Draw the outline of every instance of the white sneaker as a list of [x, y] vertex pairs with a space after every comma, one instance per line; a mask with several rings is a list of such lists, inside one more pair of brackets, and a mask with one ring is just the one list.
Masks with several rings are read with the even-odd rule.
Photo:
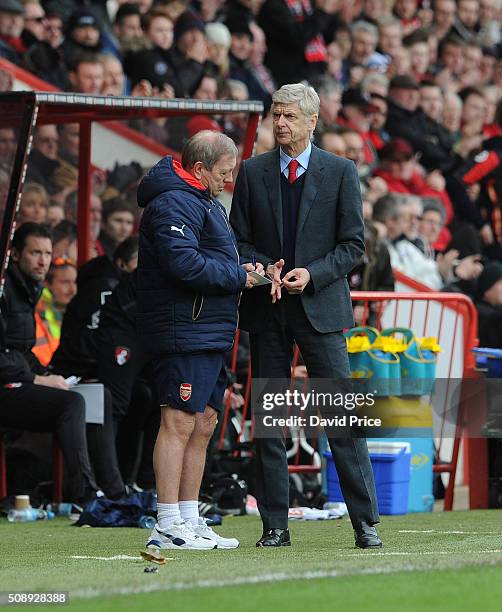
[[173, 523], [162, 531], [157, 523], [151, 533], [146, 545], [147, 548], [170, 549], [175, 550], [179, 549], [184, 550], [211, 550], [217, 548], [217, 541], [196, 534], [191, 525], [184, 521]]
[[197, 525], [192, 527], [196, 534], [203, 538], [208, 538], [216, 542], [219, 549], [233, 549], [239, 547], [239, 541], [235, 538], [225, 538], [216, 533], [206, 522], [205, 518], [199, 517], [199, 521]]

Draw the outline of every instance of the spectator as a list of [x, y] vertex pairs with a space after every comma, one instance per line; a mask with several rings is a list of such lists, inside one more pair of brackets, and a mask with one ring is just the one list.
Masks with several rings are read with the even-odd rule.
[[455, 135], [460, 130], [463, 103], [459, 96], [455, 93], [451, 92], [447, 92], [444, 96], [444, 106], [442, 120], [443, 126], [450, 132]]
[[226, 25], [221, 23], [209, 23], [205, 26], [205, 30], [208, 43], [208, 60], [215, 65], [220, 76], [226, 76], [229, 69], [229, 53], [231, 41], [231, 35]]
[[457, 11], [452, 29], [452, 31], [466, 42], [471, 42], [474, 38], [479, 30], [478, 22], [479, 16], [479, 0], [458, 0]]
[[490, 262], [485, 267], [478, 279], [478, 297], [476, 304], [479, 320], [479, 328], [478, 333], [480, 346], [494, 348], [502, 348], [502, 263], [498, 262]]
[[[346, 276], [351, 291], [394, 291], [394, 276], [391, 265], [389, 251], [385, 242], [378, 237], [377, 231], [371, 222], [365, 222], [365, 252], [361, 262]], [[369, 302], [369, 312], [366, 312], [366, 320], [364, 319], [365, 313], [365, 305], [360, 303], [353, 303], [355, 321], [357, 325], [363, 325], [378, 326], [378, 311], [383, 309], [382, 302]]]
[[104, 95], [119, 96], [126, 95], [126, 76], [125, 76], [122, 64], [113, 54], [102, 54], [101, 59], [104, 70], [104, 78], [103, 87], [101, 93]]
[[48, 210], [47, 215], [47, 225], [52, 229], [62, 221], [64, 220], [65, 216], [65, 211], [63, 207], [59, 203], [53, 202], [49, 202]]
[[383, 15], [378, 21], [379, 40], [378, 47], [380, 52], [393, 58], [403, 45], [403, 30], [401, 22], [391, 15]]
[[372, 103], [370, 97], [359, 88], [347, 88], [342, 95], [342, 112], [341, 123], [347, 127], [351, 128], [359, 133], [363, 140], [364, 148], [364, 163], [370, 166], [375, 165], [377, 158], [376, 150], [369, 136], [371, 113], [378, 110]]
[[418, 0], [395, 0], [394, 7], [394, 13], [399, 19], [403, 29], [403, 35], [406, 36], [410, 34], [422, 25], [418, 13]]
[[464, 41], [454, 34], [450, 34], [440, 41], [438, 51], [438, 63], [435, 70], [435, 80], [440, 86], [453, 88], [460, 79], [463, 73], [464, 57], [463, 51], [465, 45]]
[[371, 72], [363, 78], [361, 83], [361, 87], [364, 92], [371, 96], [376, 95], [380, 96], [382, 98], [387, 98], [388, 92], [389, 83], [389, 79], [383, 74]]
[[50, 45], [54, 49], [58, 49], [62, 43], [64, 39], [63, 34], [63, 21], [60, 15], [55, 12], [48, 11], [46, 14], [46, 40]]
[[275, 149], [275, 141], [274, 137], [273, 132], [268, 126], [263, 123], [258, 130], [255, 148], [255, 154], [258, 155], [265, 152]]
[[343, 83], [344, 76], [343, 69], [343, 59], [342, 51], [340, 45], [336, 41], [332, 41], [327, 48], [327, 66], [326, 73], [330, 76], [338, 81], [338, 82]]
[[91, 53], [80, 54], [76, 59], [75, 62], [69, 73], [70, 86], [70, 90], [77, 93], [89, 94], [94, 95], [98, 95], [102, 93], [104, 84], [104, 67], [99, 55]]
[[205, 64], [208, 58], [207, 41], [205, 34], [205, 25], [201, 18], [191, 11], [186, 11], [177, 19], [174, 30], [174, 46], [170, 55], [171, 60], [177, 80], [175, 91], [176, 97], [191, 97], [198, 86], [206, 69]]
[[42, 185], [35, 183], [26, 183], [23, 189], [20, 206], [17, 218], [17, 225], [20, 226], [25, 222], [43, 224], [47, 223], [48, 209], [48, 194]]
[[218, 99], [218, 82], [216, 78], [213, 73], [208, 72], [203, 75], [200, 82], [197, 87], [193, 94], [193, 98], [199, 100], [213, 100], [213, 101]]
[[[267, 51], [267, 45], [264, 31], [255, 21], [251, 21], [249, 25], [253, 36], [253, 42], [250, 57], [250, 62], [253, 73], [260, 85], [262, 89], [272, 95], [276, 88], [276, 85], [273, 76], [269, 69], [265, 66], [264, 62]], [[269, 109], [264, 109], [265, 114]], [[328, 62], [329, 60], [329, 52], [328, 54]]]
[[350, 72], [353, 67], [367, 67], [370, 61], [387, 61], [381, 54], [376, 52], [378, 40], [378, 29], [372, 23], [361, 21], [357, 21], [351, 26], [352, 44], [348, 59], [344, 66], [345, 78], [349, 79]]
[[[453, 215], [452, 204], [445, 190], [445, 182], [440, 172], [436, 169], [425, 176], [417, 162], [417, 158], [410, 143], [400, 138], [393, 138], [380, 151], [380, 165], [373, 175], [379, 176], [385, 180], [391, 193], [401, 193], [412, 195], [436, 197], [440, 199], [447, 213], [447, 223], [451, 222]], [[450, 236], [445, 233], [444, 240], [448, 240]]]
[[417, 33], [417, 31], [405, 40], [405, 47], [409, 50], [410, 54], [411, 72], [415, 79], [419, 82], [426, 78], [430, 63], [430, 49], [427, 36], [425, 33]]
[[415, 152], [419, 152], [422, 156], [422, 160], [425, 167], [430, 170], [447, 166], [450, 161], [449, 157], [450, 139], [447, 134], [436, 121], [425, 114], [419, 106], [420, 96], [418, 84], [414, 78], [410, 76], [403, 75], [394, 77], [391, 81], [389, 89], [389, 109], [385, 128], [391, 137], [405, 138], [412, 146]]
[[60, 45], [62, 41], [60, 36], [56, 45], [51, 43], [53, 33], [48, 29], [54, 21], [48, 21], [44, 9], [38, 0], [31, 0], [25, 2], [24, 29], [21, 36], [25, 49], [22, 66], [42, 79], [49, 82], [58, 88], [65, 90], [68, 86], [68, 71]]
[[496, 51], [491, 48], [482, 48], [482, 55], [480, 67], [480, 72], [481, 82], [484, 86], [492, 83], [494, 79], [495, 68], [497, 59]]
[[371, 103], [373, 107], [373, 110], [370, 115], [370, 128], [368, 136], [377, 152], [379, 151], [390, 138], [389, 134], [385, 131], [385, 126], [387, 119], [388, 107], [388, 103], [386, 98], [376, 94], [370, 96]]
[[135, 42], [143, 36], [143, 32], [141, 24], [141, 13], [139, 4], [127, 2], [120, 5], [116, 13], [113, 28], [113, 32], [118, 43], [118, 50], [121, 55], [133, 42]]
[[325, 130], [319, 134], [319, 146], [323, 149], [327, 151], [343, 157], [347, 157], [347, 147], [345, 139], [340, 133], [339, 129], [335, 128], [328, 128], [323, 129]]
[[24, 46], [21, 39], [24, 23], [24, 8], [22, 3], [18, 0], [0, 0], [0, 57], [4, 58], [16, 64], [20, 64]]
[[[61, 47], [66, 64], [70, 69], [75, 68], [79, 56], [83, 54], [98, 54], [104, 51], [100, 22], [95, 14], [87, 8], [79, 8], [71, 14], [66, 25], [65, 38]], [[83, 93], [98, 93], [96, 92], [80, 92]]]
[[64, 220], [53, 228], [53, 259], [69, 259], [75, 262], [77, 261], [77, 228], [76, 224], [66, 220]]
[[111, 260], [118, 245], [131, 236], [133, 231], [134, 223], [134, 216], [129, 205], [121, 197], [116, 197], [105, 202], [103, 206], [102, 217], [102, 228], [98, 240], [105, 253]]
[[318, 133], [322, 133], [328, 128], [335, 126], [338, 121], [338, 116], [342, 107], [341, 104], [342, 89], [339, 84], [334, 78], [325, 75], [315, 81], [315, 87], [320, 99], [319, 117], [316, 129]]
[[33, 148], [29, 157], [27, 176], [27, 180], [42, 185], [50, 196], [55, 195], [58, 191], [55, 178], [55, 173], [60, 165], [58, 158], [59, 135], [55, 125], [42, 125], [35, 128], [33, 143]]
[[272, 73], [276, 82], [280, 86], [286, 83], [292, 83], [311, 78], [322, 73], [325, 69], [327, 58], [325, 45], [321, 35], [314, 3], [310, 0], [294, 0], [290, 1], [282, 0], [265, 0], [258, 15], [258, 23], [265, 33], [267, 41], [268, 50], [265, 59], [265, 63]]
[[10, 174], [14, 160], [14, 158], [17, 148], [17, 140], [16, 131], [12, 128], [0, 128], [0, 169], [4, 170]]
[[455, 20], [456, 8], [456, 4], [455, 0], [436, 0], [433, 4], [433, 23], [438, 40], [441, 40], [448, 35], [452, 28]]
[[229, 78], [241, 81], [246, 85], [249, 95], [249, 99], [256, 99], [262, 101], [265, 107], [267, 113], [272, 101], [272, 96], [261, 84], [256, 78], [250, 62], [252, 52], [253, 40], [253, 35], [248, 23], [233, 20], [225, 22], [231, 34], [231, 44], [229, 58]]
[[174, 63], [173, 53], [171, 49], [173, 42], [173, 24], [170, 18], [163, 12], [159, 10], [150, 12], [144, 16], [142, 24], [145, 37], [148, 44], [147, 48], [134, 52], [127, 53], [124, 60], [125, 71], [130, 79], [133, 89], [141, 80], [146, 80], [155, 88], [161, 91], [168, 85], [171, 95], [174, 93], [179, 97], [186, 95], [181, 82], [179, 82]]

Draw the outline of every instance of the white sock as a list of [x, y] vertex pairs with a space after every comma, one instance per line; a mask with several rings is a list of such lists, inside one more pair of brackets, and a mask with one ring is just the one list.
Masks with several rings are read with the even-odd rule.
[[157, 503], [157, 521], [160, 529], [164, 529], [170, 526], [172, 523], [181, 521], [180, 509], [178, 503], [173, 504], [161, 503]]
[[192, 500], [188, 501], [179, 501], [179, 508], [182, 519], [188, 522], [194, 526], [198, 524], [199, 515], [198, 508], [198, 500]]

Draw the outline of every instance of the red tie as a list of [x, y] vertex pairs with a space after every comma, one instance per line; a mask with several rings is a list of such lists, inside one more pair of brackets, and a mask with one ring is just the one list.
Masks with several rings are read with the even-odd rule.
[[289, 164], [288, 169], [288, 180], [290, 184], [291, 184], [295, 182], [297, 177], [296, 174], [299, 164], [299, 163], [296, 159], [292, 159]]

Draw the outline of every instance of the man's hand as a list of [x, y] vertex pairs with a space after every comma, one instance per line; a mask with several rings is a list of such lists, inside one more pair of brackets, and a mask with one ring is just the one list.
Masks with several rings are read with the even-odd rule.
[[270, 264], [267, 266], [266, 275], [272, 282], [271, 292], [272, 304], [281, 299], [281, 288], [282, 284], [281, 277], [281, 272], [285, 262], [282, 258], [274, 264]]
[[480, 260], [481, 256], [479, 255], [472, 255], [461, 259], [459, 264], [455, 267], [455, 275], [459, 278], [463, 280], [472, 280], [478, 277], [481, 273], [483, 269], [483, 266]]
[[242, 266], [246, 272], [255, 272], [262, 276], [265, 276], [265, 271], [263, 266], [261, 263], [257, 262], [255, 267], [252, 263], [247, 263], [242, 265]]
[[247, 272], [247, 279], [245, 287], [247, 289], [251, 288], [258, 283], [258, 279], [255, 278], [248, 273], [255, 272], [263, 276], [265, 274], [263, 266], [261, 263], [256, 263], [256, 267], [251, 263], [247, 263], [242, 265], [243, 269]]
[[310, 280], [310, 275], [309, 271], [305, 268], [295, 268], [286, 274], [283, 279], [283, 285], [290, 294], [301, 294]]
[[480, 230], [480, 235], [482, 240], [485, 245], [490, 245], [494, 243], [494, 237], [492, 229], [490, 225], [486, 224]]
[[46, 376], [36, 375], [34, 379], [34, 384], [41, 385], [63, 390], [69, 390], [70, 388], [67, 382], [62, 376], [58, 375], [50, 375]]

